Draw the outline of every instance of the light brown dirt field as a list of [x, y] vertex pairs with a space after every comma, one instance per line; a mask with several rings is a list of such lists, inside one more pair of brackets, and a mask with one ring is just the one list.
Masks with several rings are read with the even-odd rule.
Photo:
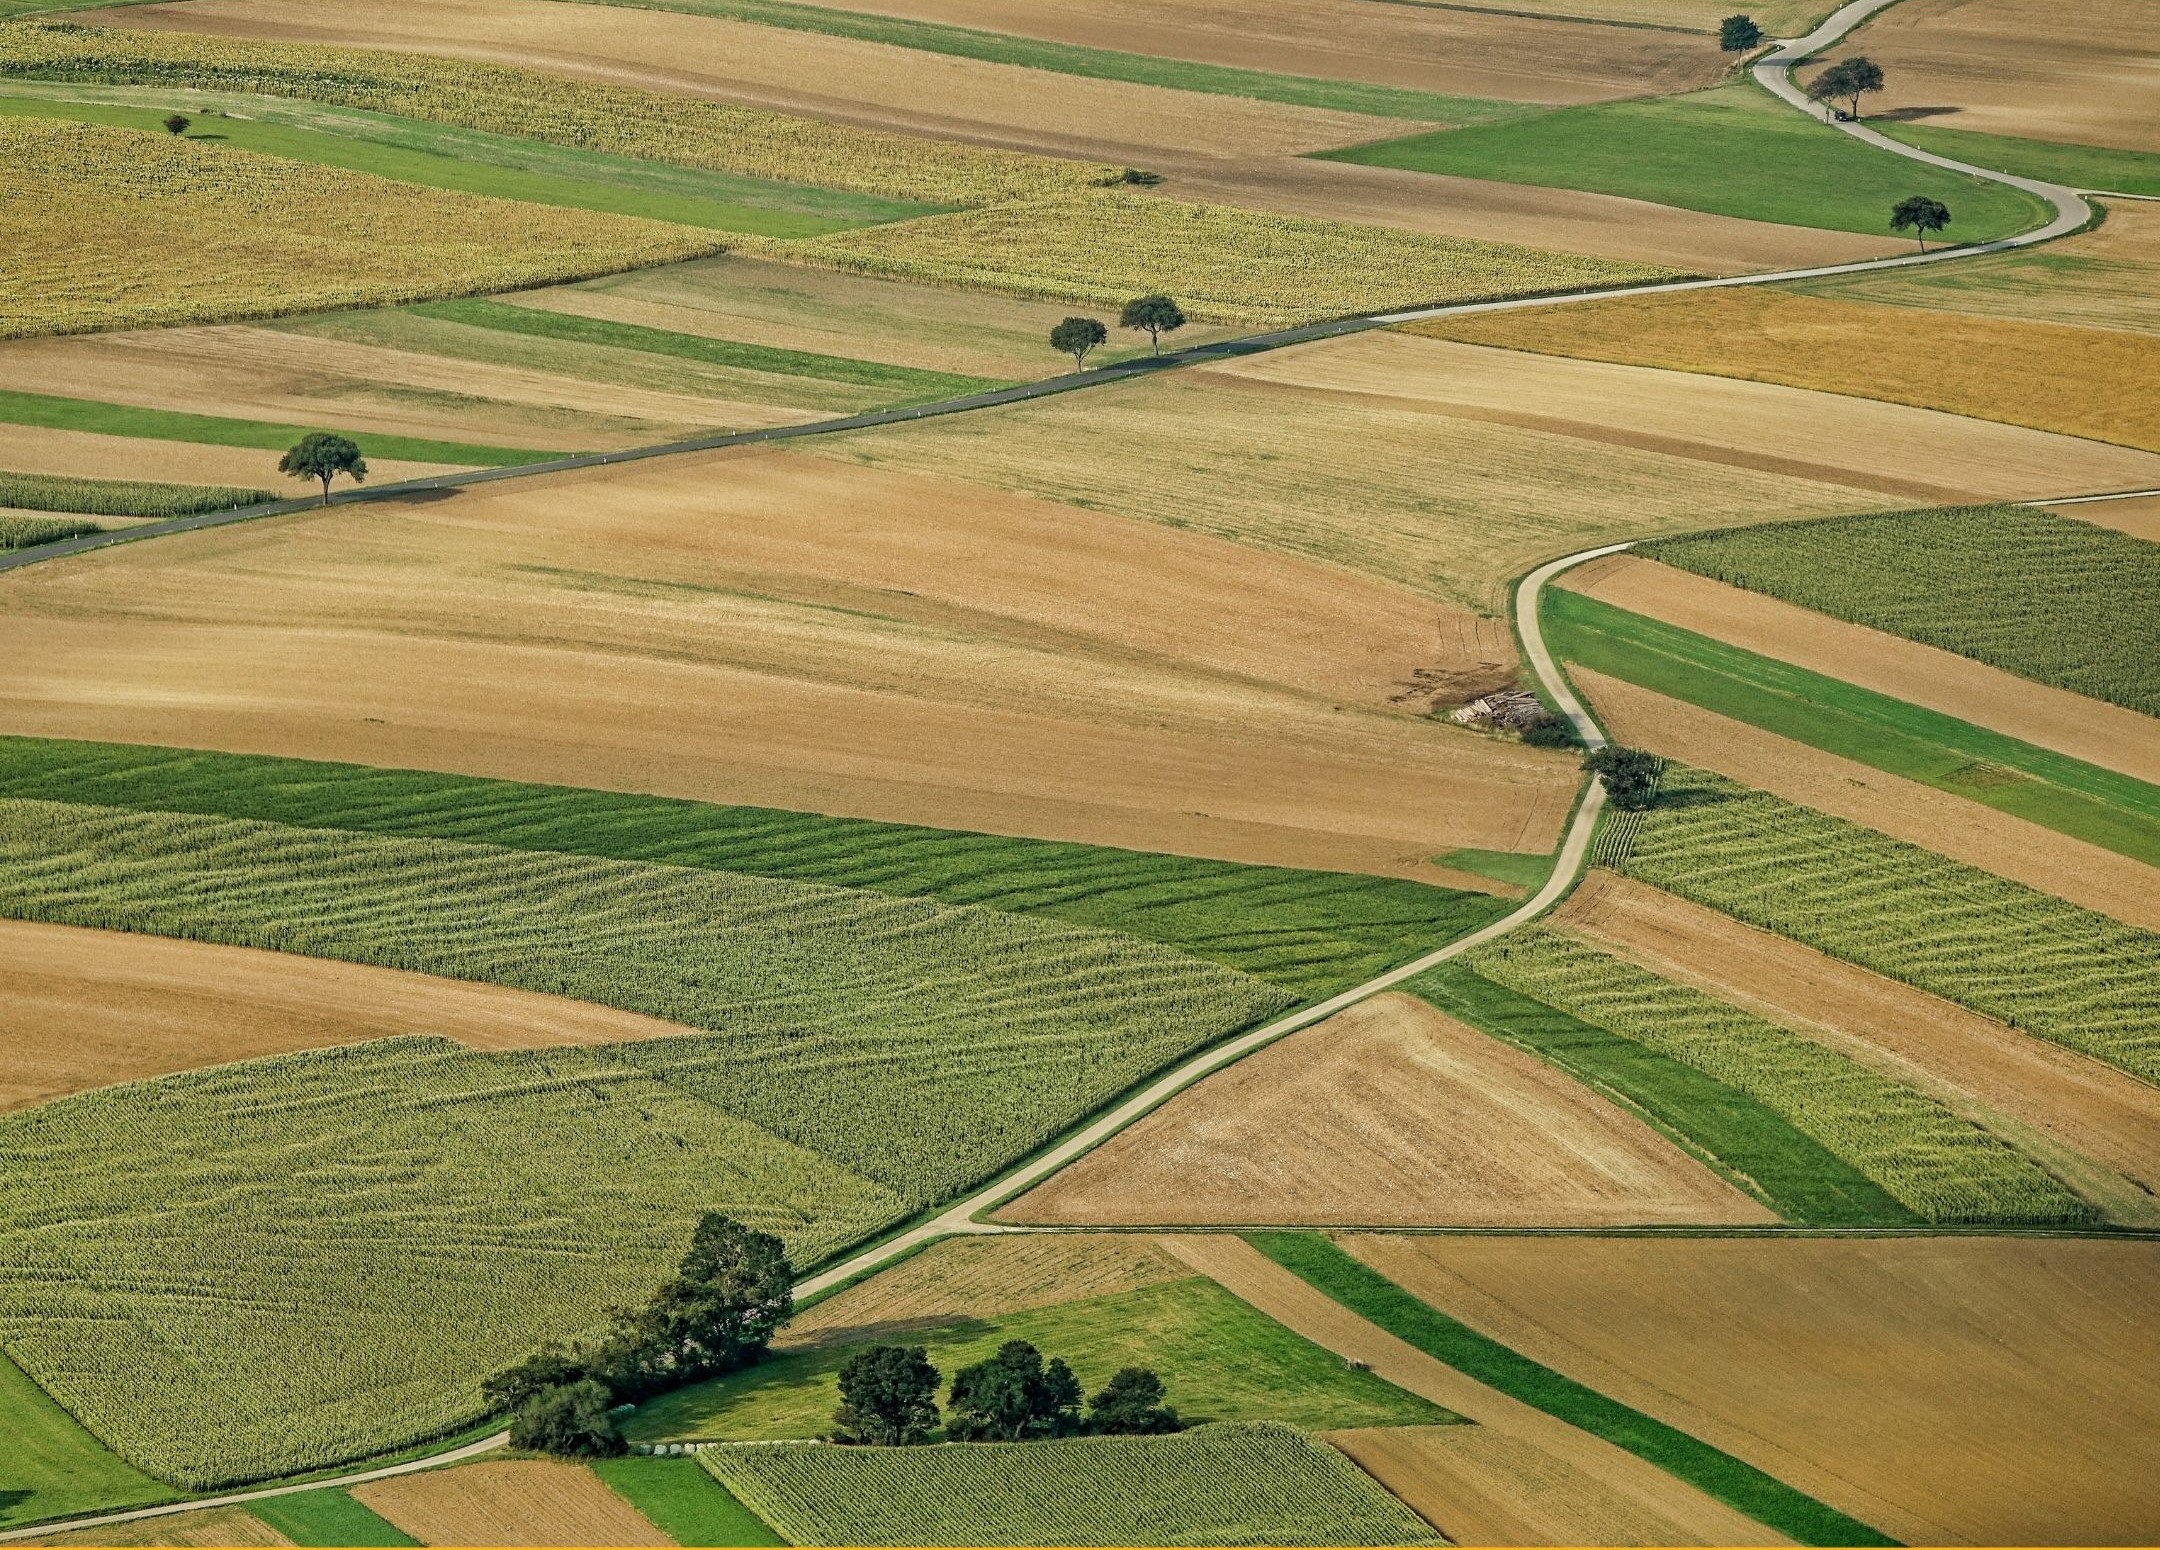
[[1416, 1295], [1527, 1356], [1713, 1444], [1908, 1544], [2143, 1544], [2160, 1537], [2160, 1476], [2150, 1466], [2160, 1415], [2160, 1243], [1969, 1237], [1645, 1240], [1355, 1236], [1343, 1246]]
[[1871, 20], [1825, 60], [1861, 53], [1883, 66], [1887, 85], [1865, 108], [1871, 117], [1895, 112], [1936, 126], [2132, 150], [2160, 151], [2160, 36], [2149, 0], [2082, 0], [2067, 6], [2050, 0], [1911, 0]]
[[782, 1350], [856, 1343], [868, 1339], [896, 1340], [910, 1332], [944, 1326], [961, 1319], [989, 1317], [1124, 1292], [1193, 1276], [1193, 1270], [1143, 1234], [1052, 1234], [950, 1238], [793, 1318], [773, 1343]]
[[1674, 32], [1525, 18], [1499, 12], [1372, 5], [1359, 0], [1069, 0], [1055, 6], [1012, 0], [810, 0], [818, 4], [1135, 53], [1289, 74], [1378, 83], [1440, 93], [1544, 104], [1567, 104], [1691, 90], [1722, 79], [1730, 62], [1718, 49], [1713, 31]]
[[[277, 470], [280, 451], [227, 447], [0, 423], [0, 467], [10, 472], [230, 486], [298, 495], [307, 489]], [[379, 483], [454, 471], [458, 466], [369, 458], [370, 480]]]
[[331, 413], [344, 430], [547, 450], [603, 450], [673, 439], [717, 428], [750, 428], [815, 418], [807, 412], [584, 380], [561, 375], [241, 325], [228, 325], [0, 342], [0, 370], [15, 389], [171, 410], [303, 425]]
[[75, 1546], [253, 1547], [290, 1545], [295, 1542], [239, 1507], [209, 1509], [56, 1534], [25, 1542], [34, 1545]]
[[1570, 663], [1569, 675], [1590, 697], [1614, 740], [1710, 769], [1783, 798], [1866, 826], [2147, 929], [2160, 930], [2160, 870], [2048, 828], [1926, 785], [1887, 773]]
[[470, 1464], [374, 1482], [353, 1488], [349, 1494], [423, 1544], [439, 1546], [669, 1546], [674, 1543], [583, 1465], [554, 1461], [526, 1460]]
[[1846, 623], [1758, 594], [1632, 555], [1614, 555], [1563, 575], [1556, 584], [1703, 635], [1952, 716], [2149, 782], [2160, 782], [2160, 723], [2133, 711], [2024, 679], [1976, 661], [1866, 627]]
[[2160, 541], [2160, 495], [2069, 507], [2055, 508], [2057, 514], [2117, 530], [2144, 539]]
[[2095, 229], [2033, 249], [1962, 259], [1953, 264], [1806, 282], [1792, 288], [1809, 294], [1971, 314], [2160, 334], [2160, 202], [2101, 200], [2106, 220]]
[[1777, 1218], [1642, 1122], [1544, 1062], [1463, 1025], [1412, 995], [1390, 994], [1359, 1004], [1214, 1074], [995, 1214], [998, 1220], [1057, 1225], [1241, 1225], [1570, 1226], [1774, 1222]]
[[1379, 1376], [1448, 1409], [1515, 1446], [1469, 1445], [1452, 1462], [1461, 1490], [1452, 1511], [1469, 1543], [1524, 1543], [1526, 1526], [1551, 1521], [1596, 1525], [1598, 1543], [1752, 1545], [1790, 1543], [1781, 1536], [1631, 1454], [1472, 1379], [1355, 1314], [1231, 1234], [1182, 1234], [1159, 1239], [1165, 1248], [1268, 1316], [1343, 1358], [1365, 1362]]
[[0, 921], [0, 1042], [10, 1053], [0, 1084], [0, 1112], [29, 1106], [66, 1093], [266, 1055], [410, 1034], [443, 1035], [482, 1050], [607, 1043], [681, 1035], [690, 1031], [665, 1021], [559, 997], [273, 952], [20, 921]]
[[882, 128], [1090, 158], [1128, 160], [1162, 148], [1221, 154], [1293, 154], [1415, 132], [1406, 121], [1084, 78], [715, 18], [549, 0], [342, 0], [335, 8], [294, 7], [281, 0], [190, 0], [87, 14], [110, 25], [300, 42], [314, 41], [471, 59]]
[[0, 627], [0, 726], [15, 732], [217, 748], [493, 775], [1290, 864], [1439, 878], [1425, 859], [1459, 846], [1546, 851], [1555, 842], [1575, 785], [1572, 759], [1440, 726], [1418, 712], [1449, 681], [1488, 674], [1493, 632], [1405, 591], [1206, 538], [909, 476], [754, 449], [568, 474], [191, 534], [37, 568], [12, 583]]
[[1601, 870], [1592, 872], [1553, 919], [1562, 929], [1616, 949], [1625, 958], [1801, 1031], [1936, 1097], [2024, 1148], [2117, 1221], [2146, 1228], [2160, 1225], [2160, 1090], [2093, 1060], [1638, 882]]
[[2117, 329], [2090, 329], [1790, 294], [1759, 287], [1640, 297], [1542, 310], [1439, 319], [1411, 326], [1419, 334], [1525, 351], [1721, 375], [1893, 402], [2160, 451], [2160, 400], [2147, 385], [2160, 375], [2160, 338]]
[[[1599, 20], [1609, 24], [1657, 25], [1714, 34], [1722, 17], [1732, 12], [1725, 0], [1445, 0], [1446, 5]], [[1836, 8], [1836, 0], [1759, 0], [1748, 12], [1771, 37], [1800, 37]], [[1405, 0], [1412, 5], [1437, 4], [1441, 0]]]

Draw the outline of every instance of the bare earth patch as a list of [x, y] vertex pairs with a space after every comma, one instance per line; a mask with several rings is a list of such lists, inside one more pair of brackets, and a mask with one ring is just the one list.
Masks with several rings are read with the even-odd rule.
[[1559, 585], [1706, 636], [1955, 717], [2147, 781], [2160, 783], [2160, 723], [2142, 714], [2027, 680], [1946, 651], [1834, 619], [1764, 596], [1631, 555], [1615, 555], [1560, 577]]
[[2160, 1090], [2100, 1063], [1654, 888], [1601, 870], [1592, 872], [1553, 918], [1555, 924], [1650, 969], [1800, 1031], [1931, 1095], [2027, 1151], [2120, 1223], [2160, 1227]]
[[351, 1495], [423, 1544], [442, 1546], [667, 1546], [674, 1543], [582, 1465], [550, 1461], [528, 1460], [471, 1464], [394, 1478], [352, 1488]]
[[[1532, 1527], [1554, 1522], [1595, 1526], [1597, 1543], [1661, 1545], [1704, 1544], [1734, 1546], [1790, 1543], [1786, 1539], [1634, 1455], [1468, 1377], [1360, 1317], [1232, 1235], [1166, 1235], [1164, 1247], [1286, 1327], [1348, 1360], [1364, 1361], [1380, 1377], [1454, 1412], [1507, 1443], [1465, 1445], [1448, 1463], [1459, 1488], [1414, 1505], [1453, 1538], [1459, 1524], [1465, 1543], [1537, 1543]], [[1567, 1239], [1559, 1247], [1599, 1240]]]
[[284, 1546], [295, 1542], [239, 1507], [226, 1507], [160, 1516], [140, 1521], [58, 1533], [25, 1542], [32, 1545], [118, 1547], [235, 1547]]
[[1255, 1053], [1181, 1095], [997, 1213], [1000, 1220], [1061, 1225], [1309, 1225], [1594, 1226], [1659, 1223], [1761, 1223], [1777, 1218], [1647, 1126], [1550, 1065], [1463, 1025], [1413, 996], [1392, 993], [1360, 1004]]
[[438, 1034], [484, 1050], [609, 1043], [692, 1032], [675, 1024], [606, 1007], [502, 987], [265, 951], [12, 920], [0, 922], [0, 1043], [10, 1054], [0, 1081], [0, 1111], [26, 1107], [66, 1093], [271, 1054], [411, 1034]]
[[2060, 514], [2155, 541], [2160, 541], [2160, 495], [2056, 509]]
[[1646, 1240], [1355, 1237], [1343, 1245], [1414, 1294], [1526, 1355], [1719, 1447], [1908, 1544], [2141, 1544], [2160, 1536], [2160, 1477], [2148, 1466], [2160, 1418], [2160, 1245], [2142, 1242], [1978, 1237]]

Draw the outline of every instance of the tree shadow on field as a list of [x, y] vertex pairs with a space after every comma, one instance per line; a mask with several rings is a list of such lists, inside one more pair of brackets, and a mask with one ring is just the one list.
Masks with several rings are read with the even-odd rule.
[[5, 1522], [11, 1509], [29, 1500], [34, 1493], [25, 1489], [0, 1489], [0, 1522]]
[[1874, 111], [1867, 116], [1876, 122], [1906, 122], [1955, 115], [1962, 111], [1958, 106], [1908, 106]]

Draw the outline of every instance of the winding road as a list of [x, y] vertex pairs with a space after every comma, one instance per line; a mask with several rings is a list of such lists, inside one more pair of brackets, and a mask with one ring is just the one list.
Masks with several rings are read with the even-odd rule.
[[[1898, 0], [1852, 0], [1804, 38], [1777, 43], [1751, 67], [1756, 81], [1779, 98], [1873, 147], [1913, 160], [2020, 188], [2048, 202], [2055, 214], [2045, 226], [1991, 243], [1821, 267], [1393, 311], [1263, 333], [1081, 373], [906, 409], [389, 484], [345, 496], [341, 504], [757, 443], [828, 434], [1004, 405], [1407, 321], [1683, 291], [1753, 285], [1955, 261], [2054, 240], [2087, 226], [2094, 212], [2075, 189], [1965, 164], [1895, 141], [1859, 123], [1840, 122], [1793, 83], [1790, 71]], [[993, 1181], [927, 1219], [797, 1283], [799, 1300], [859, 1278], [939, 1238], [1014, 1230], [982, 1220], [986, 1213], [1039, 1182], [1222, 1067], [1542, 916], [1572, 888], [1584, 866], [1606, 798], [1602, 785], [1592, 780], [1569, 823], [1549, 878], [1529, 899], [1497, 921], [1344, 992], [1200, 1052]], [[0, 1543], [260, 1500], [311, 1490], [345, 1487], [460, 1462], [507, 1446], [507, 1431], [422, 1458], [303, 1483], [266, 1487], [0, 1532]], [[1544, 586], [1567, 569], [1632, 546], [1618, 542], [1555, 559], [1533, 570], [1518, 584], [1510, 603], [1526, 660], [1554, 704], [1571, 720], [1587, 748], [1603, 747], [1606, 739], [1551, 657], [1539, 627], [1538, 604]], [[294, 500], [147, 525], [121, 533], [95, 535], [0, 556], [0, 571], [108, 546], [310, 509], [314, 500]], [[2134, 490], [2037, 502], [2062, 506], [2158, 493]]]

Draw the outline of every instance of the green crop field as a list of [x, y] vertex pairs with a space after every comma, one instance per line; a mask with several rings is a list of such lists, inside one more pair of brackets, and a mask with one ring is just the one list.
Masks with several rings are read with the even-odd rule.
[[0, 1352], [0, 1436], [6, 1440], [5, 1456], [0, 1456], [0, 1529], [62, 1516], [112, 1511], [169, 1500], [174, 1490], [130, 1466], [102, 1444], [49, 1398], [21, 1369]]
[[0, 472], [0, 507], [97, 516], [176, 517], [232, 508], [275, 499], [270, 492], [252, 489]]
[[1541, 596], [1540, 619], [1555, 656], [1802, 743], [2008, 813], [2149, 864], [2160, 865], [2160, 787], [1965, 721], [1736, 647], [1559, 587]]
[[1878, 122], [1874, 127], [1885, 134], [1930, 152], [1975, 165], [2077, 188], [2160, 197], [2160, 154], [1980, 133], [1915, 123]]
[[2113, 1064], [2148, 1081], [2160, 1081], [2160, 937], [1873, 831], [1684, 766], [1668, 765], [1658, 801], [1637, 834], [1625, 871], [1647, 882]]
[[248, 1511], [296, 1545], [339, 1547], [403, 1547], [420, 1543], [343, 1491], [328, 1488], [250, 1502]]
[[[678, 1545], [712, 1547], [776, 1546], [786, 1542], [732, 1496], [717, 1478], [688, 1457], [624, 1457], [596, 1460], [591, 1466], [606, 1484]], [[339, 1540], [338, 1544], [355, 1544], [361, 1541]]]
[[100, 526], [97, 522], [45, 517], [23, 516], [0, 513], [0, 550], [24, 549], [100, 531]]
[[698, 1459], [737, 1496], [794, 1543], [866, 1545], [976, 1544], [1061, 1546], [1154, 1544], [1425, 1545], [1445, 1542], [1395, 1498], [1336, 1451], [1280, 1426], [1217, 1425], [1166, 1437], [1091, 1438], [1023, 1443], [864, 1448], [795, 1443], [753, 1444], [709, 1450]]
[[1480, 975], [1689, 1064], [1759, 1100], [1870, 1178], [1922, 1220], [1932, 1223], [2054, 1223], [2092, 1220], [2091, 1208], [2025, 1155], [1922, 1093], [1805, 1036], [1545, 927], [1533, 925], [1477, 950], [1468, 961]]
[[1933, 195], [1954, 214], [1947, 241], [1987, 241], [2041, 224], [2048, 209], [2037, 197], [1975, 177], [1894, 159], [1796, 112], [1747, 82], [1679, 96], [1561, 108], [1491, 124], [1428, 133], [1318, 155], [1325, 159], [1612, 194], [1722, 215], [1886, 236], [1892, 205], [1911, 194]]
[[2154, 652], [2153, 621], [2160, 616], [2160, 544], [2031, 507], [2000, 505], [1922, 510], [1821, 520], [1655, 541], [1641, 551], [1659, 561], [1826, 614], [1955, 652], [2031, 679], [2160, 716], [2160, 656]]
[[1620, 1035], [1480, 976], [1458, 960], [1414, 978], [1404, 988], [1461, 1020], [1534, 1053], [1635, 1110], [1762, 1199], [1790, 1223], [1815, 1226], [1894, 1226], [1915, 1223], [1919, 1218], [1859, 1170], [1757, 1098], [1651, 1046]]
[[302, 827], [459, 841], [822, 883], [1043, 916], [1145, 938], [1316, 997], [1348, 987], [1497, 918], [1506, 902], [1406, 880], [1280, 868], [693, 801], [269, 757], [57, 740], [0, 737], [0, 795], [259, 820]]
[[[1089, 1394], [1126, 1365], [1155, 1369], [1166, 1385], [1168, 1402], [1190, 1423], [1267, 1421], [1307, 1430], [1446, 1423], [1451, 1414], [1341, 1360], [1271, 1320], [1210, 1280], [1193, 1276], [1122, 1293], [906, 1331], [906, 1343], [926, 1345], [930, 1360], [948, 1380], [961, 1368], [989, 1357], [1007, 1340], [1025, 1339], [1049, 1355], [1064, 1356]], [[838, 1399], [837, 1370], [856, 1345], [836, 1343], [778, 1356], [745, 1372], [664, 1395], [642, 1406], [629, 1421], [626, 1434], [636, 1441], [717, 1440], [736, 1442], [812, 1439], [830, 1434]]]

